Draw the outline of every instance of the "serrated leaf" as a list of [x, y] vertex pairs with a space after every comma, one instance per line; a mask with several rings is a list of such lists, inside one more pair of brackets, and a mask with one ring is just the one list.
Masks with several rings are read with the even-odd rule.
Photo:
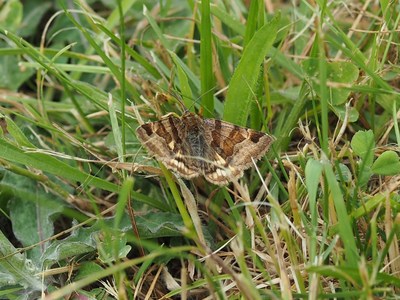
[[392, 151], [389, 150], [382, 153], [376, 160], [373, 164], [371, 169], [373, 173], [380, 175], [395, 175], [400, 174], [400, 164], [399, 157], [396, 152]]

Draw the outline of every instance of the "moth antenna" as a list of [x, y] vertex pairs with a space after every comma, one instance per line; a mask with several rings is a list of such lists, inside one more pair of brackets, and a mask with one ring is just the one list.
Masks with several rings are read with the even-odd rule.
[[189, 111], [197, 104], [199, 104], [200, 110], [199, 108], [198, 115], [202, 116], [203, 115], [203, 111], [206, 110], [212, 115], [214, 115], [214, 112], [207, 109], [201, 104], [201, 100], [203, 95], [213, 91], [216, 88], [213, 88], [209, 90], [200, 95], [199, 97], [194, 100], [192, 104], [189, 108], [188, 111]]
[[181, 98], [182, 98], [176, 91], [172, 90], [168, 93], [170, 94], [170, 98], [172, 98], [174, 102], [177, 102], [179, 104], [181, 111], [185, 113], [189, 110], [186, 106], [184, 102], [183, 102]]

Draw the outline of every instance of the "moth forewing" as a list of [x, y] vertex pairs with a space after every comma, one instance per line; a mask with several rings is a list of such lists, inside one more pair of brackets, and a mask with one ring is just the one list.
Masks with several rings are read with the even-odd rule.
[[136, 131], [138, 138], [148, 151], [169, 168], [184, 178], [189, 179], [202, 175], [210, 182], [219, 185], [226, 185], [231, 181], [241, 177], [244, 170], [252, 166], [252, 159], [259, 160], [268, 150], [274, 139], [267, 134], [215, 119], [204, 119], [190, 112], [187, 112], [180, 118], [170, 114], [164, 117], [159, 121], [144, 124], [138, 127]]

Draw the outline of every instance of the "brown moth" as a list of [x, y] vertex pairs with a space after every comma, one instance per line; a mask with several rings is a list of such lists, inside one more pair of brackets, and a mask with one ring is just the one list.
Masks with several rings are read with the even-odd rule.
[[215, 119], [204, 119], [193, 113], [187, 112], [180, 118], [169, 114], [159, 121], [144, 124], [138, 127], [136, 131], [137, 137], [147, 149], [149, 153], [153, 155], [167, 167], [186, 179], [190, 179], [202, 175], [210, 182], [219, 185], [224, 185], [243, 176], [243, 171], [252, 166], [252, 158], [257, 161], [267, 152], [274, 138], [264, 133]]

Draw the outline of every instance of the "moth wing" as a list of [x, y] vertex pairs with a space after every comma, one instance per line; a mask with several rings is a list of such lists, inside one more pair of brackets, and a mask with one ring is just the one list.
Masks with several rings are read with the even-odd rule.
[[206, 130], [211, 139], [210, 145], [215, 154], [214, 162], [217, 162], [215, 168], [205, 175], [206, 179], [213, 183], [221, 185], [227, 184], [228, 182], [239, 178], [243, 175], [243, 171], [247, 169], [253, 165], [252, 158], [256, 161], [265, 155], [274, 140], [274, 138], [264, 133], [250, 129], [241, 127], [227, 122], [213, 119], [207, 119], [204, 121]]
[[147, 123], [140, 126], [136, 129], [136, 133], [137, 137], [151, 155], [155, 156], [156, 159], [160, 161], [169, 169], [171, 169], [186, 179], [190, 179], [199, 175], [198, 170], [190, 168], [186, 161], [187, 159], [185, 153], [183, 153], [182, 145], [185, 138], [184, 135], [185, 131], [181, 119], [171, 115], [164, 119], [154, 122]]

